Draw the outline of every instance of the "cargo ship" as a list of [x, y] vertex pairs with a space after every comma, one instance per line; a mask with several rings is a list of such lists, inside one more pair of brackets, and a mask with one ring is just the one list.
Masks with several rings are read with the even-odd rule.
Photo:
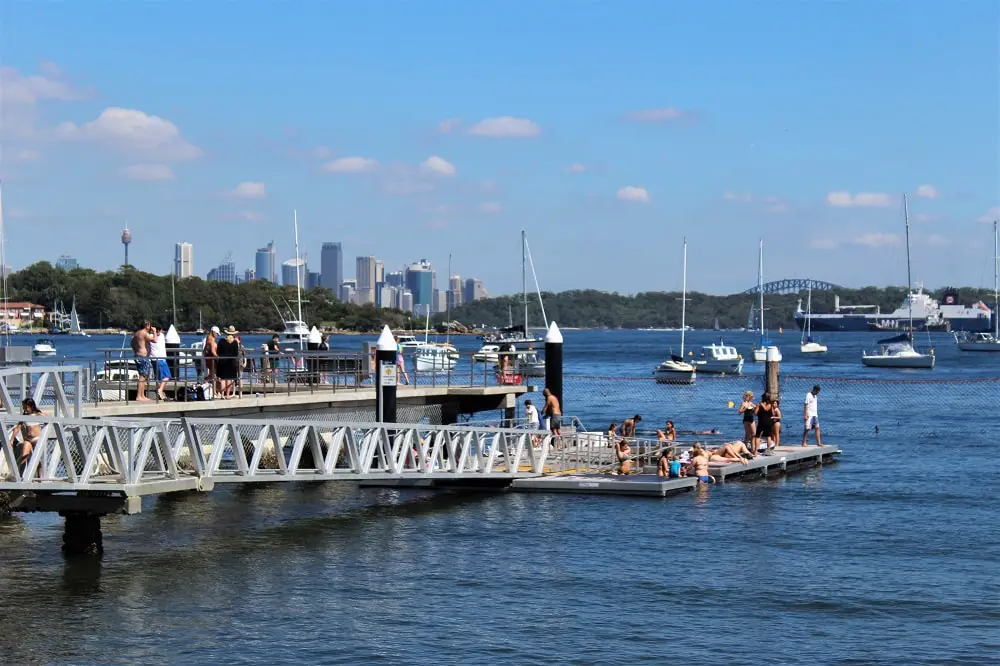
[[[832, 313], [812, 313], [810, 317], [812, 330], [829, 332], [840, 331], [877, 331], [896, 330], [909, 327], [911, 306], [914, 330], [983, 332], [992, 330], [992, 310], [981, 301], [971, 305], [963, 305], [958, 302], [958, 292], [953, 289], [945, 290], [942, 304], [925, 292], [919, 283], [917, 290], [909, 293], [907, 299], [892, 313], [882, 313], [877, 305], [841, 305], [839, 295], [834, 297], [835, 307]], [[800, 329], [804, 327], [806, 318], [801, 299], [794, 315], [795, 321]]]

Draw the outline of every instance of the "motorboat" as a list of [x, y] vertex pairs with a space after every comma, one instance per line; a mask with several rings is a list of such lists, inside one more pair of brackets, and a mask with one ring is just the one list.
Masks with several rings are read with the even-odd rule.
[[[913, 329], [911, 316], [909, 329], [899, 335], [879, 341], [880, 348], [871, 354], [863, 350], [862, 357], [862, 364], [868, 367], [932, 369], [935, 363], [934, 350], [930, 349], [929, 354], [922, 354], [913, 347]], [[905, 230], [908, 287], [912, 284], [907, 199], [904, 193], [903, 200], [903, 206]]]
[[287, 320], [283, 322], [284, 324], [284, 329], [281, 335], [281, 339], [287, 341], [305, 341], [309, 338], [310, 331], [309, 327], [303, 321], [297, 320]]
[[682, 266], [681, 329], [681, 342], [680, 355], [671, 354], [669, 359], [661, 363], [654, 369], [653, 374], [657, 384], [675, 384], [686, 385], [693, 384], [696, 380], [696, 366], [684, 360], [686, 323], [686, 276], [687, 246], [685, 237], [683, 244]]
[[414, 354], [416, 371], [421, 372], [447, 372], [452, 370], [456, 367], [458, 359], [458, 352], [452, 345], [427, 344], [417, 349]]
[[779, 348], [767, 339], [764, 324], [764, 310], [763, 267], [763, 242], [761, 238], [759, 245], [758, 292], [759, 305], [758, 306], [758, 326], [759, 338], [758, 343], [754, 345], [752, 349], [753, 359], [756, 362], [767, 362], [768, 352], [773, 350], [774, 354], [772, 355], [776, 361], [782, 361], [782, 356]]
[[545, 377], [546, 372], [544, 359], [539, 359], [535, 352], [527, 352], [516, 358], [514, 365], [514, 372], [529, 377]]
[[37, 340], [32, 349], [32, 354], [35, 356], [54, 356], [57, 354], [57, 350], [52, 340], [45, 338]]
[[400, 348], [404, 350], [418, 349], [430, 344], [424, 341], [418, 340], [415, 336], [406, 334], [397, 334], [395, 337]]
[[960, 351], [977, 352], [1000, 352], [1000, 234], [997, 221], [994, 221], [994, 291], [995, 303], [993, 311], [994, 328], [993, 332], [984, 332], [974, 333], [964, 332], [955, 334], [957, 346]]
[[720, 340], [720, 344], [703, 345], [701, 355], [693, 362], [698, 372], [713, 374], [741, 374], [743, 367], [744, 360], [736, 347], [723, 344]]
[[909, 332], [890, 339], [879, 341], [880, 349], [871, 354], [863, 350], [862, 363], [868, 367], [895, 368], [933, 369], [935, 362], [935, 356], [932, 348], [928, 354], [923, 354], [916, 351], [911, 342], [912, 338]]
[[103, 368], [95, 374], [97, 399], [101, 401], [122, 401], [127, 399], [129, 385], [136, 386], [140, 376], [138, 371], [137, 362], [133, 359], [120, 358], [105, 361]]
[[808, 293], [808, 301], [805, 326], [803, 330], [803, 335], [800, 341], [800, 353], [824, 353], [828, 351], [828, 346], [817, 342], [812, 339], [811, 320], [811, 283]]
[[501, 349], [500, 345], [491, 343], [485, 344], [476, 352], [472, 355], [473, 362], [488, 363], [496, 363], [499, 361], [499, 357], [498, 353]]

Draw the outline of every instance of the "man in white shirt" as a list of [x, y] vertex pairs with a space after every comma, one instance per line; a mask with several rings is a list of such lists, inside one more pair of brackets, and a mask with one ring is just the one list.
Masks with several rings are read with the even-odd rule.
[[525, 413], [526, 425], [531, 429], [537, 430], [540, 429], [540, 423], [539, 414], [537, 409], [530, 400], [525, 400]]
[[802, 446], [807, 446], [807, 438], [810, 430], [815, 430], [817, 446], [822, 446], [821, 437], [821, 433], [818, 418], [818, 395], [820, 392], [820, 385], [815, 385], [810, 392], [806, 394], [804, 405], [804, 429], [802, 439]]

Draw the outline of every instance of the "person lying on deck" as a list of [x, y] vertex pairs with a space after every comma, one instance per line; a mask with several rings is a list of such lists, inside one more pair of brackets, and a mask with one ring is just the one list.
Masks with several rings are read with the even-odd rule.
[[745, 458], [728, 443], [722, 447], [708, 451], [709, 462], [714, 463], [730, 463], [739, 462], [743, 464], [747, 464], [747, 459]]

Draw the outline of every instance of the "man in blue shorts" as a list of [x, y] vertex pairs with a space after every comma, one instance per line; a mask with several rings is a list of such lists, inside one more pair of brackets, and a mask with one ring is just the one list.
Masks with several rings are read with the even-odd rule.
[[146, 392], [147, 381], [151, 377], [152, 371], [149, 352], [151, 343], [155, 340], [155, 336], [151, 329], [151, 322], [144, 320], [143, 327], [136, 331], [132, 340], [131, 345], [134, 352], [138, 375], [139, 374], [136, 401], [149, 401]]

